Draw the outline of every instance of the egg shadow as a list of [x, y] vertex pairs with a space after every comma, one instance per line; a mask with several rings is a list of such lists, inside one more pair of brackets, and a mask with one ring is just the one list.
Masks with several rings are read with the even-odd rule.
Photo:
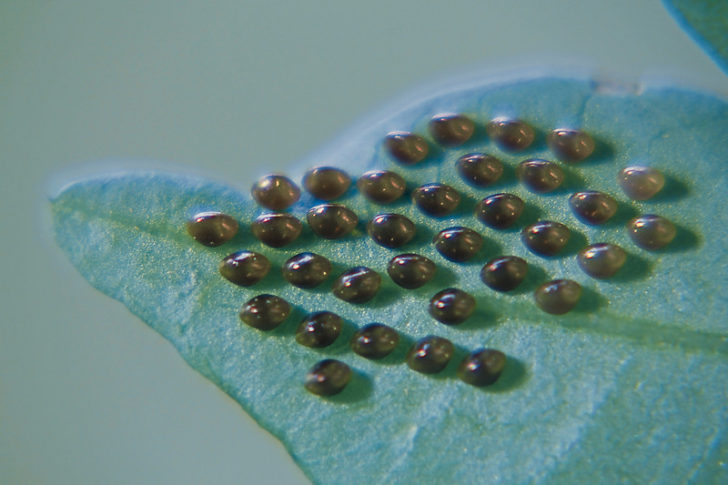
[[258, 294], [269, 292], [275, 292], [276, 290], [280, 290], [289, 284], [283, 277], [280, 266], [276, 264], [271, 264], [271, 268], [264, 278], [256, 284], [249, 287], [251, 290], [258, 291]]
[[628, 252], [626, 260], [624, 264], [616, 274], [610, 278], [602, 280], [607, 283], [620, 283], [640, 281], [646, 279], [652, 272], [652, 266], [648, 260], [635, 254]]
[[514, 224], [508, 228], [501, 230], [507, 232], [519, 232], [525, 227], [534, 223], [540, 220], [543, 213], [539, 207], [533, 204], [526, 202], [524, 208], [521, 214]]
[[491, 259], [497, 255], [502, 254], [503, 248], [501, 244], [491, 237], [483, 236], [483, 243], [481, 248], [475, 256], [465, 263], [481, 265], [485, 261]]
[[377, 294], [370, 300], [363, 303], [353, 304], [356, 305], [364, 305], [370, 308], [383, 308], [394, 304], [401, 301], [402, 292], [403, 290], [398, 286], [388, 280], [384, 280]]
[[[330, 260], [331, 266], [331, 272], [329, 277], [323, 282], [311, 290], [316, 290], [323, 289], [327, 291], [331, 291], [331, 287], [334, 283], [342, 274], [356, 266], [352, 266], [351, 264], [345, 264], [338, 261]], [[326, 285], [327, 282], [331, 284]]]
[[[488, 186], [484, 187], [480, 187], [480, 189], [487, 190], [497, 187], [510, 187], [514, 186], [518, 184], [518, 180], [516, 176], [516, 172], [514, 166], [501, 160], [503, 170], [500, 178], [492, 184]], [[493, 191], [493, 193], [498, 193], [497, 191]]]
[[[324, 203], [332, 203], [346, 205], [352, 202], [359, 192], [357, 186], [358, 177], [353, 175], [349, 174], [350, 178], [350, 183], [347, 189], [343, 194], [338, 197], [334, 199], [326, 200], [317, 199], [312, 196], [313, 205]], [[317, 201], [321, 200], [321, 202]]]
[[383, 168], [387, 170], [392, 170], [392, 168], [403, 169], [414, 172], [435, 168], [445, 163], [446, 150], [451, 147], [445, 147], [429, 139], [427, 140], [428, 148], [428, 152], [425, 158], [421, 161], [410, 164], [401, 162], [392, 157], [385, 151], [386, 157], [394, 162], [391, 167]]
[[570, 235], [569, 239], [564, 247], [561, 252], [560, 252], [554, 256], [548, 258], [558, 258], [574, 256], [588, 245], [588, 241], [582, 232], [575, 230], [570, 228]]
[[582, 291], [578, 302], [572, 311], [575, 313], [594, 313], [606, 306], [608, 302], [602, 295], [590, 288], [582, 286]]
[[[260, 244], [260, 242], [254, 237], [249, 229], [249, 224], [245, 227], [241, 222], [239, 225], [239, 229], [233, 238], [221, 247], [230, 248], [234, 247], [239, 248], [251, 245], [252, 244]], [[240, 249], [236, 249], [237, 252]], [[229, 251], [231, 253], [235, 251]]]
[[529, 146], [519, 150], [512, 150], [502, 149], [511, 154], [521, 155], [526, 156], [530, 153], [548, 150], [547, 139], [547, 132], [541, 129], [531, 125], [534, 133], [534, 137], [532, 142]]
[[486, 386], [478, 387], [478, 389], [485, 393], [505, 393], [516, 389], [524, 385], [528, 380], [530, 376], [527, 367], [524, 362], [519, 359], [513, 357], [507, 356], [506, 364], [499, 378], [494, 384]]
[[318, 241], [324, 239], [314, 233], [308, 224], [304, 222], [301, 232], [295, 240], [289, 244], [281, 248], [272, 248], [275, 249], [294, 250], [298, 253], [305, 252], [309, 252], [311, 247]]
[[363, 401], [371, 397], [374, 389], [373, 382], [370, 376], [356, 369], [352, 369], [352, 376], [350, 381], [343, 391], [338, 394], [331, 396], [321, 396], [326, 400], [334, 403], [345, 404], [350, 404]]
[[[327, 294], [331, 292], [331, 287], [333, 283], [333, 278], [332, 280], [330, 275], [325, 281], [313, 288], [299, 288], [301, 291], [313, 294], [322, 295]], [[343, 273], [344, 270], [340, 271]]]
[[615, 150], [613, 146], [604, 139], [600, 137], [591, 136], [595, 144], [595, 148], [591, 155], [581, 162], [575, 162], [579, 164], [596, 165], [613, 161], [615, 156]]
[[505, 294], [520, 295], [528, 293], [532, 293], [542, 284], [549, 281], [549, 277], [545, 270], [540, 265], [534, 264], [529, 262], [526, 276], [521, 284], [511, 291], [501, 293]]
[[481, 297], [477, 299], [476, 307], [472, 315], [462, 323], [452, 326], [458, 330], [467, 331], [478, 331], [495, 326], [498, 320], [499, 314], [495, 312], [491, 305], [487, 305], [487, 300]]
[[651, 202], [672, 202], [681, 200], [690, 195], [691, 190], [687, 183], [668, 174], [663, 174], [665, 178], [665, 183], [661, 191], [652, 198], [644, 202], [649, 204]]
[[[546, 139], [548, 132], [531, 124], [531, 128], [533, 128], [533, 140], [530, 145], [520, 150], [513, 150], [501, 149], [504, 151], [513, 154], [523, 155], [525, 157], [536, 152], [543, 152], [549, 149]], [[553, 158], [552, 156], [547, 158]]]
[[[405, 245], [409, 249], [420, 249], [429, 246], [432, 242], [435, 235], [435, 231], [428, 226], [420, 224], [416, 226], [416, 231], [415, 235], [412, 240]], [[395, 251], [405, 252], [403, 253], [409, 252], [406, 250], [400, 251], [401, 248], [389, 248]]]
[[482, 149], [483, 145], [488, 144], [488, 137], [486, 129], [484, 123], [480, 123], [476, 122], [474, 126], [474, 130], [472, 135], [466, 142], [461, 145], [453, 146], [449, 148], [455, 148], [468, 150], [471, 152], [475, 152], [477, 150]]
[[571, 167], [567, 166], [562, 166], [562, 170], [564, 174], [564, 181], [557, 189], [544, 195], [564, 195], [581, 191], [586, 185], [585, 181], [578, 171]]
[[461, 193], [460, 201], [456, 209], [450, 214], [443, 216], [443, 218], [454, 217], [467, 217], [474, 214], [476, 206], [483, 199], [478, 199], [468, 194]]
[[[409, 207], [411, 203], [411, 193], [416, 187], [412, 185], [410, 181], [405, 181], [406, 184], [403, 193], [397, 199], [387, 202], [375, 201], [367, 197], [360, 191], [361, 200], [369, 206], [367, 212], [373, 215], [369, 218], [362, 218], [360, 214], [356, 214], [360, 218], [358, 227], [366, 233], [366, 226], [370, 219], [376, 214], [396, 212], [396, 210]], [[386, 169], [404, 177], [397, 168], [403, 167], [391, 167]]]
[[696, 233], [679, 224], [675, 224], [676, 231], [676, 235], [672, 242], [663, 248], [654, 252], [671, 254], [669, 253], [679, 253], [686, 252], [698, 249], [702, 244], [702, 237]]
[[606, 222], [598, 227], [609, 228], [625, 227], [630, 220], [639, 215], [639, 213], [637, 209], [631, 205], [626, 204], [622, 202], [618, 202], [617, 210], [614, 216]]
[[344, 320], [342, 327], [341, 333], [334, 343], [330, 346], [323, 349], [331, 349], [329, 353], [339, 355], [351, 352], [350, 342], [358, 328], [352, 321]]
[[[425, 288], [430, 286], [445, 287], [451, 287], [457, 284], [459, 280], [457, 274], [448, 267], [442, 265], [438, 265], [435, 276], [430, 282], [422, 287], [416, 289], [415, 291], [419, 291], [421, 288]], [[424, 291], [430, 292], [431, 290], [428, 289]]]

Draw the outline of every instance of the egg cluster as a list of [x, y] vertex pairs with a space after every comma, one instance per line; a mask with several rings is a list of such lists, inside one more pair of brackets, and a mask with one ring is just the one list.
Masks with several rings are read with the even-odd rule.
[[[306, 222], [312, 232], [322, 239], [333, 240], [347, 237], [359, 224], [359, 215], [344, 205], [331, 202], [348, 192], [353, 180], [343, 169], [319, 166], [308, 171], [301, 182], [304, 189], [322, 203], [307, 210]], [[285, 210], [300, 200], [301, 189], [285, 175], [267, 175], [253, 185], [252, 196], [259, 205], [273, 212], [260, 215], [250, 223], [250, 233], [271, 249], [285, 247], [297, 239], [303, 230], [303, 222]], [[372, 243], [394, 250], [404, 247], [416, 236], [417, 225], [405, 215], [382, 211], [366, 222], [366, 232]], [[355, 304], [367, 303], [379, 292], [383, 276], [368, 267], [355, 265], [336, 277], [330, 290], [338, 299]], [[313, 289], [327, 281], [334, 268], [326, 256], [304, 251], [288, 259], [280, 269], [285, 280], [296, 288]], [[514, 226], [523, 212], [526, 203], [514, 193], [495, 193], [482, 198], [475, 207], [475, 218], [496, 232]], [[546, 257], [560, 254], [571, 237], [571, 230], [561, 222], [540, 220], [523, 228], [519, 235], [523, 244], [533, 255]], [[436, 233], [431, 244], [445, 260], [460, 264], [471, 260], [483, 247], [483, 237], [473, 228], [453, 226]], [[431, 282], [438, 267], [429, 257], [408, 251], [392, 257], [387, 266], [387, 274], [395, 284], [410, 291]], [[227, 255], [220, 264], [219, 273], [227, 280], [239, 286], [253, 286], [267, 275], [272, 266], [265, 254], [244, 250]], [[454, 344], [446, 339], [431, 334], [414, 343], [405, 357], [409, 368], [425, 374], [441, 372], [454, 356]], [[372, 170], [361, 175], [355, 183], [360, 194], [374, 204], [386, 205], [400, 199], [408, 191], [405, 175], [388, 170]], [[248, 326], [264, 331], [275, 329], [291, 315], [291, 305], [278, 295], [260, 294], [244, 304], [239, 317]], [[503, 293], [515, 290], [526, 278], [529, 263], [516, 255], [500, 255], [486, 262], [479, 275], [489, 289]], [[444, 288], [430, 298], [428, 313], [443, 325], [459, 325], [473, 315], [477, 302], [473, 296], [459, 288]], [[461, 195], [456, 188], [436, 181], [420, 185], [410, 192], [413, 204], [427, 217], [440, 218], [451, 214], [461, 205]], [[506, 355], [495, 349], [476, 349], [461, 362], [456, 373], [465, 382], [479, 387], [495, 383], [506, 364]], [[614, 244], [604, 242], [589, 245], [576, 254], [579, 267], [592, 278], [609, 278], [616, 274], [626, 261], [626, 251]], [[304, 316], [294, 335], [300, 345], [317, 348], [329, 346], [340, 336], [343, 324], [342, 317], [325, 310]], [[400, 342], [398, 331], [379, 322], [361, 326], [349, 342], [353, 352], [370, 359], [379, 359], [391, 354]], [[216, 211], [197, 214], [186, 226], [190, 236], [205, 246], [219, 246], [233, 239], [240, 224], [230, 216]], [[528, 191], [544, 195], [561, 187], [565, 177], [559, 162], [530, 158], [517, 165], [516, 177]], [[576, 307], [581, 295], [581, 285], [570, 279], [545, 280], [534, 292], [534, 302], [544, 313], [563, 314]], [[633, 218], [627, 225], [628, 234], [637, 246], [651, 251], [669, 245], [677, 233], [673, 224], [661, 216], [649, 214]], [[546, 136], [547, 145], [557, 160], [574, 164], [586, 159], [595, 151], [595, 142], [587, 132], [557, 127]], [[483, 189], [497, 182], [504, 172], [501, 160], [487, 153], [469, 153], [456, 160], [456, 171], [465, 183]], [[503, 151], [518, 152], [529, 148], [535, 139], [534, 128], [519, 119], [495, 118], [484, 125], [486, 133]], [[611, 220], [619, 206], [611, 195], [595, 191], [581, 191], [569, 196], [569, 207], [584, 224], [599, 225]], [[476, 131], [476, 122], [463, 114], [440, 114], [429, 120], [428, 128], [432, 139], [444, 149], [465, 144]], [[411, 132], [391, 132], [384, 139], [385, 152], [405, 170], [427, 159], [432, 147], [425, 137]], [[351, 379], [351, 369], [344, 363], [330, 358], [316, 364], [305, 378], [305, 388], [319, 396], [339, 393]], [[645, 201], [658, 193], [666, 183], [662, 174], [652, 167], [632, 166], [619, 171], [618, 181], [628, 198]]]

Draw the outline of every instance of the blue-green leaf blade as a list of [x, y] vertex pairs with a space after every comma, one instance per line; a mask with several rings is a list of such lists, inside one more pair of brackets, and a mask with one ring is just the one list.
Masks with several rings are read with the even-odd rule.
[[724, 0], [663, 0], [666, 7], [677, 21], [724, 71], [728, 71], [728, 1]]
[[[581, 273], [572, 257], [543, 260], [525, 251], [516, 233], [488, 231], [467, 212], [443, 221], [426, 218], [405, 202], [394, 208], [431, 232], [459, 223], [479, 230], [491, 241], [492, 251], [523, 256], [546, 276], [572, 278], [582, 283], [588, 294], [576, 311], [557, 318], [537, 310], [528, 292], [497, 296], [478, 281], [479, 264], [458, 265], [441, 259], [424, 234], [410, 248], [435, 260], [442, 270], [437, 282], [410, 293], [394, 286], [385, 275], [386, 262], [397, 253], [371, 244], [360, 229], [345, 241], [325, 242], [307, 233], [290, 248], [275, 251], [261, 245], [245, 230], [230, 244], [212, 249], [197, 245], [185, 232], [185, 221], [198, 210], [215, 208], [248, 222], [258, 213], [246, 191], [251, 181], [241, 181], [242, 190], [192, 177], [158, 173], [98, 177], [71, 185], [52, 201], [57, 241], [89, 283], [118, 300], [173, 343], [188, 362], [233, 397], [267, 429], [280, 438], [311, 479], [318, 483], [443, 482], [469, 483], [683, 482], [692, 479], [718, 482], [725, 477], [728, 369], [725, 227], [728, 223], [725, 209], [728, 107], [724, 101], [692, 92], [666, 88], [614, 94], [586, 80], [544, 78], [456, 89], [392, 111], [393, 116], [353, 133], [312, 159], [346, 168], [353, 176], [373, 167], [392, 168], [406, 175], [411, 184], [439, 181], [452, 184], [473, 199], [498, 191], [514, 192], [539, 209], [541, 217], [563, 221], [592, 243], [606, 240], [622, 245], [633, 256], [623, 278], [598, 283]], [[619, 223], [595, 229], [579, 224], [567, 208], [568, 193], [539, 197], [524, 190], [511, 177], [486, 192], [464, 186], [453, 169], [454, 159], [479, 147], [497, 153], [510, 169], [524, 157], [550, 157], [541, 143], [524, 155], [501, 153], [485, 139], [439, 154], [421, 167], [407, 170], [392, 164], [381, 148], [381, 137], [391, 129], [410, 129], [423, 133], [428, 116], [441, 111], [464, 111], [481, 122], [501, 113], [520, 116], [543, 132], [563, 123], [584, 127], [598, 139], [603, 152], [578, 167], [566, 167], [574, 184], [610, 193], [632, 211], [661, 213], [681, 227], [673, 249], [650, 254], [633, 246]], [[409, 340], [433, 333], [450, 338], [462, 352], [485, 345], [502, 349], [511, 360], [500, 382], [488, 390], [473, 389], [454, 378], [454, 361], [441, 377], [427, 377], [410, 371], [397, 355], [383, 363], [364, 360], [347, 349], [346, 337], [321, 352], [298, 346], [292, 338], [296, 317], [268, 334], [241, 325], [236, 314], [246, 299], [263, 292], [276, 293], [297, 306], [297, 318], [305, 312], [327, 309], [342, 314], [352, 327], [378, 320], [393, 325]], [[308, 249], [331, 258], [338, 270], [362, 263], [382, 273], [386, 285], [371, 304], [355, 306], [337, 301], [327, 290], [304, 291], [285, 285], [275, 268], [292, 254]], [[473, 293], [478, 300], [479, 316], [459, 327], [445, 327], [428, 317], [425, 302], [436, 290], [453, 284]], [[227, 253], [244, 248], [266, 253], [275, 267], [267, 279], [251, 289], [236, 288], [217, 275], [217, 264]], [[341, 395], [325, 400], [308, 394], [300, 384], [304, 373], [314, 362], [329, 355], [348, 362], [358, 375]], [[671, 181], [663, 195], [647, 203], [629, 202], [616, 186], [617, 170], [637, 161], [661, 168]], [[381, 210], [353, 192], [343, 201], [365, 220]], [[292, 211], [301, 217], [313, 201], [304, 198]]]

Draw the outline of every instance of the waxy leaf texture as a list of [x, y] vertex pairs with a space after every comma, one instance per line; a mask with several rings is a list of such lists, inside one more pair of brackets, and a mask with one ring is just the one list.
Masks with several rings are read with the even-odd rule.
[[[317, 483], [728, 483], [728, 262], [726, 240], [728, 233], [728, 104], [719, 98], [667, 86], [620, 91], [583, 78], [537, 77], [461, 85], [396, 106], [376, 120], [361, 124], [287, 174], [298, 183], [304, 171], [316, 165], [340, 166], [354, 178], [371, 169], [389, 169], [403, 175], [410, 190], [424, 183], [441, 182], [456, 187], [463, 199], [453, 215], [435, 219], [417, 210], [407, 195], [390, 206], [371, 204], [353, 187], [338, 201], [357, 213], [361, 222], [346, 238], [331, 241], [318, 237], [306, 226], [297, 241], [279, 250], [263, 246], [249, 231], [250, 222], [265, 210], [254, 204], [248, 189], [254, 181], [243, 178], [225, 184], [169, 173], [131, 173], [96, 177], [71, 184], [51, 200], [56, 239], [80, 273], [95, 287], [118, 301], [170, 341], [192, 367], [214, 382], [283, 443], [311, 480]], [[583, 129], [597, 141], [595, 153], [580, 164], [559, 163], [566, 175], [564, 186], [548, 194], [532, 193], [516, 180], [515, 165], [528, 158], [556, 159], [544, 142], [548, 131], [562, 127]], [[481, 347], [499, 348], [508, 358], [502, 377], [493, 386], [476, 388], [457, 379], [455, 369], [466, 353]], [[428, 376], [410, 370], [403, 360], [409, 345], [428, 334], [446, 337], [456, 345], [455, 356], [443, 373]], [[290, 257], [305, 250], [324, 255], [334, 263], [333, 278], [312, 291], [293, 287], [282, 278], [279, 267]], [[216, 210], [235, 216], [242, 228], [233, 240], [215, 249], [198, 244], [186, 232], [185, 224], [197, 211]], [[224, 256], [244, 248], [267, 255], [273, 265], [269, 275], [253, 287], [239, 288], [221, 277], [216, 268]], [[472, 215], [477, 200], [500, 191], [519, 195], [528, 207], [515, 228], [499, 231], [486, 227]], [[265, 292], [285, 298], [295, 310], [279, 328], [265, 333], [242, 324], [237, 313], [247, 300]], [[402, 340], [395, 353], [377, 362], [352, 353], [348, 342], [355, 329], [372, 322], [384, 322], [399, 331]], [[306, 313], [325, 310], [336, 312], [346, 320], [342, 334], [332, 346], [321, 349], [304, 348], [294, 340], [296, 326]], [[518, 230], [535, 220], [558, 220], [573, 231], [566, 249], [555, 257], [540, 257], [525, 249]], [[382, 288], [372, 301], [361, 304], [346, 303], [331, 295], [332, 280], [348, 268], [365, 265], [382, 275]], [[346, 361], [355, 375], [341, 394], [322, 399], [303, 388], [305, 371], [324, 357]], [[529, 263], [528, 279], [513, 293], [497, 293], [480, 282], [479, 271], [488, 260], [499, 255], [519, 255]], [[389, 259], [404, 252], [422, 253], [438, 265], [436, 278], [420, 288], [408, 291], [395, 285], [385, 273]], [[627, 251], [627, 264], [611, 279], [595, 280], [577, 266], [576, 252], [597, 241], [618, 244]], [[366, 234], [366, 222], [383, 211], [404, 214], [417, 224], [416, 239], [398, 250], [375, 245]], [[475, 229], [486, 239], [482, 251], [468, 263], [449, 262], [434, 249], [432, 238], [439, 230], [460, 225]], [[629, 239], [625, 223], [638, 214], [660, 214], [677, 226], [676, 240], [660, 251], [642, 250]], [[426, 312], [430, 296], [449, 286], [472, 293], [477, 303], [475, 314], [459, 326], [445, 326]], [[561, 316], [545, 314], [534, 304], [533, 291], [539, 284], [560, 277], [580, 282], [584, 294], [574, 310]], [[617, 185], [617, 172], [630, 164], [657, 167], [667, 178], [665, 188], [651, 201], [630, 201]], [[569, 210], [568, 195], [581, 190], [601, 190], [618, 200], [617, 216], [602, 226], [586, 226]], [[484, 134], [484, 124], [498, 115], [522, 119], [537, 130], [532, 147], [517, 153], [503, 151]], [[489, 188], [475, 188], [464, 183], [454, 166], [458, 157], [471, 152], [486, 152], [503, 160], [504, 176]], [[463, 146], [443, 147], [434, 142], [426, 128], [429, 118], [443, 112], [463, 113], [477, 123], [474, 136]], [[430, 154], [422, 163], [407, 167], [394, 162], [383, 146], [384, 135], [393, 130], [414, 131], [429, 140]], [[290, 212], [304, 221], [307, 209], [319, 202], [304, 194]]]

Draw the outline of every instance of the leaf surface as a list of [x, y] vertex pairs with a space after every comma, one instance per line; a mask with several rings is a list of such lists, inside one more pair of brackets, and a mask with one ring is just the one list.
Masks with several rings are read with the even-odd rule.
[[663, 0], [664, 4], [676, 20], [711, 57], [724, 71], [728, 71], [728, 1], [724, 0]]
[[[243, 189], [191, 177], [162, 173], [138, 173], [99, 177], [71, 184], [52, 200], [56, 239], [83, 276], [98, 289], [116, 299], [169, 340], [191, 366], [213, 381], [282, 442], [315, 483], [671, 483], [728, 481], [728, 322], [726, 231], [728, 103], [706, 95], [669, 88], [645, 89], [638, 93], [608, 91], [586, 79], [537, 78], [463, 86], [394, 108], [389, 116], [361, 126], [301, 164], [302, 170], [321, 164], [341, 166], [355, 177], [372, 168], [388, 168], [404, 175], [410, 187], [437, 180], [458, 188], [466, 199], [455, 216], [438, 220], [423, 215], [405, 198], [393, 206], [372, 205], [353, 189], [340, 201], [358, 213], [361, 223], [351, 236], [337, 241], [321, 240], [306, 227], [301, 237], [287, 248], [271, 249], [258, 242], [246, 228], [262, 210], [253, 204], [247, 190], [253, 180], [235, 180]], [[518, 155], [501, 151], [480, 132], [463, 147], [436, 150], [424, 163], [410, 168], [394, 164], [382, 147], [383, 135], [392, 130], [411, 130], [427, 136], [427, 119], [439, 112], [465, 112], [481, 126], [496, 115], [517, 116], [539, 131], [534, 147]], [[543, 259], [525, 250], [517, 230], [497, 231], [484, 227], [472, 214], [473, 205], [484, 196], [504, 190], [521, 196], [529, 206], [518, 227], [541, 218], [563, 222], [574, 231], [564, 256]], [[366, 265], [383, 275], [383, 287], [373, 301], [355, 306], [334, 298], [327, 283], [312, 291], [290, 287], [277, 270], [287, 258], [304, 250], [330, 257], [338, 274], [355, 265]], [[598, 141], [595, 154], [579, 165], [564, 165], [566, 186], [549, 196], [530, 193], [515, 179], [514, 166], [527, 157], [553, 158], [544, 143], [545, 132], [560, 126], [582, 127]], [[412, 371], [402, 362], [409, 343], [431, 333], [448, 338], [457, 345], [456, 356], [443, 373], [429, 377]], [[458, 380], [454, 371], [465, 353], [483, 346], [498, 348], [508, 355], [507, 367], [496, 385], [477, 389]], [[220, 210], [239, 219], [242, 229], [233, 241], [215, 249], [199, 245], [186, 234], [185, 222], [200, 210]], [[278, 294], [296, 307], [293, 315], [273, 332], [261, 332], [241, 324], [237, 314], [245, 300], [262, 293]], [[473, 263], [459, 264], [444, 260], [430, 243], [435, 232], [457, 224], [477, 229], [487, 239], [483, 250]], [[242, 248], [267, 254], [274, 267], [265, 279], [251, 288], [235, 287], [220, 276], [216, 268], [223, 257]], [[355, 328], [379, 321], [397, 328], [404, 341], [395, 353], [381, 361], [368, 361], [349, 350], [348, 341]], [[293, 334], [304, 313], [333, 310], [348, 321], [342, 335], [333, 346], [316, 351], [296, 344]], [[519, 255], [530, 263], [529, 278], [515, 294], [497, 294], [483, 285], [478, 276], [484, 261], [503, 254]], [[597, 281], [586, 276], [576, 264], [575, 252], [594, 241], [619, 244], [629, 253], [627, 265], [611, 280]], [[303, 375], [316, 361], [329, 357], [341, 359], [356, 371], [352, 383], [339, 395], [326, 399], [309, 394], [302, 386]], [[417, 223], [418, 237], [400, 250], [385, 249], [369, 241], [363, 225], [375, 214], [390, 211], [405, 214]], [[658, 213], [678, 226], [678, 237], [664, 250], [650, 253], [632, 244], [623, 223], [639, 213]], [[449, 285], [464, 289], [477, 297], [477, 313], [462, 325], [449, 327], [436, 322], [426, 312], [430, 296]], [[438, 263], [437, 278], [417, 291], [399, 288], [385, 275], [388, 259], [402, 252], [418, 252]], [[531, 292], [538, 284], [557, 277], [580, 281], [585, 291], [575, 310], [563, 316], [548, 315], [535, 306]], [[652, 201], [630, 202], [616, 184], [617, 171], [633, 163], [658, 167], [668, 177], [665, 189]], [[572, 215], [567, 202], [571, 192], [588, 189], [610, 193], [621, 207], [615, 219], [602, 227], [585, 226]], [[476, 151], [492, 153], [505, 162], [505, 176], [490, 189], [475, 189], [463, 183], [453, 165], [460, 155]], [[291, 210], [300, 218], [316, 202], [306, 195]]]

